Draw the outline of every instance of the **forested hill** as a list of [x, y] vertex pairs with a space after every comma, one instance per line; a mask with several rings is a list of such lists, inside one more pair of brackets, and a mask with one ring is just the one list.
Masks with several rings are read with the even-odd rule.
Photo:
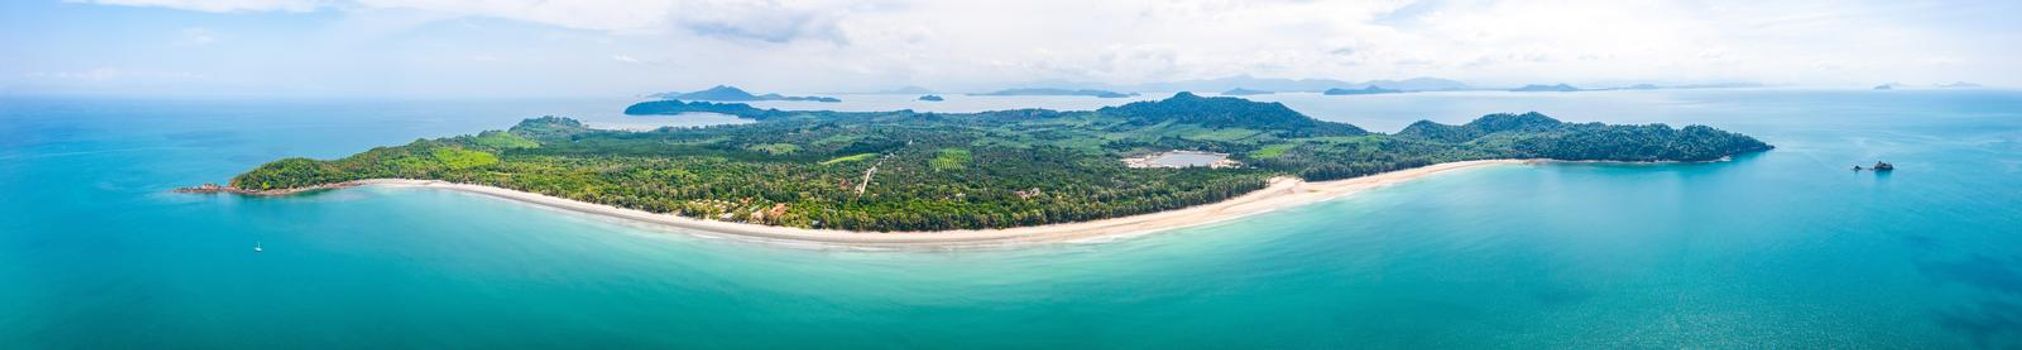
[[1394, 134], [1398, 138], [1462, 144], [1512, 155], [1519, 158], [1541, 158], [1587, 160], [1644, 161], [1711, 161], [1739, 153], [1769, 150], [1772, 146], [1749, 137], [1699, 125], [1676, 129], [1663, 124], [1637, 125], [1610, 125], [1599, 123], [1576, 124], [1563, 122], [1535, 112], [1520, 114], [1490, 114], [1460, 126], [1447, 125], [1421, 120]]
[[686, 102], [670, 99], [636, 103], [626, 108], [623, 114], [632, 115], [670, 115], [686, 113], [713, 113], [729, 115], [758, 120], [762, 120], [775, 116], [784, 115], [784, 112], [776, 109], [759, 109], [743, 103], [717, 103], [697, 101]]
[[1348, 124], [1322, 121], [1303, 115], [1275, 102], [1266, 103], [1231, 97], [1203, 97], [1187, 92], [1181, 92], [1168, 99], [1157, 101], [1141, 101], [1114, 107], [1107, 107], [1097, 110], [1098, 114], [1123, 118], [1136, 125], [1153, 125], [1164, 123], [1190, 124], [1210, 128], [1241, 128], [1267, 130], [1281, 136], [1354, 136], [1368, 134], [1364, 129]]
[[[1702, 126], [1567, 124], [1536, 113], [1488, 115], [1462, 126], [1420, 122], [1394, 135], [1371, 133], [1347, 124], [1313, 120], [1279, 104], [1181, 94], [1161, 101], [1140, 102], [1092, 111], [1015, 110], [974, 113], [783, 111], [733, 103], [653, 101], [627, 107], [628, 114], [722, 113], [759, 120], [746, 124], [633, 132], [590, 129], [574, 119], [555, 117], [531, 118], [507, 130], [419, 141], [400, 146], [374, 148], [339, 160], [283, 159], [260, 166], [232, 179], [232, 186], [252, 190], [299, 188], [370, 178], [434, 179], [502, 187], [597, 203], [707, 219], [802, 227], [879, 231], [911, 231], [1006, 227], [1082, 221], [1161, 211], [1223, 200], [1265, 187], [1266, 178], [1290, 175], [1312, 180], [1332, 180], [1453, 161], [1500, 158], [1545, 158], [1569, 160], [1696, 161], [1770, 149], [1751, 137]], [[1237, 168], [1129, 168], [1121, 158], [1170, 150], [1220, 151], [1245, 165]]]

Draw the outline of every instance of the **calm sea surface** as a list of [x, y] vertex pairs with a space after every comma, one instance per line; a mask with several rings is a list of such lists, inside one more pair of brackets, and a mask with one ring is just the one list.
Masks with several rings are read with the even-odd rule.
[[[505, 127], [524, 117], [570, 115], [611, 127], [720, 123], [722, 118], [619, 116], [627, 100], [273, 100], [0, 98], [0, 348], [589, 347], [759, 348], [860, 347], [1011, 348], [2009, 348], [2022, 346], [2022, 92], [1990, 90], [1902, 91], [1703, 90], [1570, 93], [1436, 93], [1363, 96], [1264, 95], [1310, 115], [1390, 133], [1418, 119], [1460, 123], [1486, 113], [1536, 111], [1577, 122], [1704, 124], [1750, 134], [1780, 147], [1774, 151], [1716, 164], [1507, 166], [1450, 174], [1239, 221], [1115, 241], [996, 251], [934, 252], [839, 251], [769, 246], [637, 226], [452, 192], [374, 187], [278, 200], [168, 194], [172, 187], [222, 180], [265, 161], [285, 156], [338, 157], [377, 146]], [[1083, 109], [1130, 101], [1072, 97], [950, 97], [943, 103], [912, 102], [913, 96], [846, 96], [841, 104], [769, 103], [771, 107], [964, 111], [1025, 107]], [[1888, 176], [1846, 170], [1880, 159], [1900, 168]]]

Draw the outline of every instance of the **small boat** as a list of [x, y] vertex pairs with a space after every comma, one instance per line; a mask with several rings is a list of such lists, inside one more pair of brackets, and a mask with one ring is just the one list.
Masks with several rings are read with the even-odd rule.
[[253, 251], [257, 253], [263, 252], [263, 249], [260, 243], [256, 241], [256, 244], [254, 248], [253, 246]]

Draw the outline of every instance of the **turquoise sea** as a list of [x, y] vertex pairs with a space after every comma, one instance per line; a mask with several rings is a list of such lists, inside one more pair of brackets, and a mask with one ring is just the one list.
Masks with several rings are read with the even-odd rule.
[[[1821, 90], [1753, 89], [1540, 93], [1469, 92], [1361, 96], [1265, 95], [1310, 115], [1388, 132], [1421, 118], [1458, 123], [1491, 112], [1539, 111], [1569, 121], [1701, 123], [1753, 135], [1780, 148], [1714, 164], [1507, 166], [1449, 174], [1238, 221], [1113, 241], [1004, 250], [907, 252], [794, 248], [704, 237], [444, 191], [371, 188], [273, 200], [172, 194], [172, 187], [217, 181], [282, 156], [338, 157], [376, 146], [505, 127], [525, 117], [559, 113], [613, 126], [721, 123], [721, 117], [619, 117], [627, 99], [460, 100], [0, 97], [0, 348], [1005, 348], [2022, 348], [2022, 92], [1999, 90]], [[972, 110], [1014, 107], [1089, 108], [1125, 101], [1074, 97], [981, 98], [956, 95], [941, 103], [911, 102], [912, 96], [845, 96], [842, 104], [774, 103], [789, 108]], [[1899, 165], [1894, 174], [1854, 173], [1848, 167], [1881, 160]]]

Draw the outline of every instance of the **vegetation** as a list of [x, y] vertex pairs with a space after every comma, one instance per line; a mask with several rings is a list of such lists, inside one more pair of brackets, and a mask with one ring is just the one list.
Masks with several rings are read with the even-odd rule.
[[966, 149], [952, 148], [947, 148], [940, 150], [930, 162], [930, 166], [933, 170], [940, 171], [949, 171], [960, 170], [964, 168], [970, 163], [973, 158], [972, 153]]
[[[1219, 201], [1262, 188], [1270, 177], [1291, 175], [1313, 180], [1337, 179], [1453, 161], [1498, 158], [1547, 158], [1571, 160], [1702, 161], [1771, 148], [1753, 138], [1701, 126], [1571, 124], [1534, 113], [1489, 115], [1460, 126], [1419, 122], [1394, 135], [1376, 134], [1348, 124], [1313, 120], [1277, 104], [1180, 94], [1166, 100], [1139, 102], [1092, 111], [1013, 110], [972, 113], [785, 111], [734, 104], [670, 101], [645, 102], [626, 110], [635, 114], [724, 113], [761, 121], [747, 124], [634, 132], [589, 129], [571, 118], [531, 118], [507, 130], [381, 147], [337, 160], [281, 159], [235, 177], [231, 185], [252, 190], [296, 188], [371, 178], [435, 179], [502, 187], [597, 203], [700, 218], [800, 227], [879, 231], [995, 228], [1081, 221], [1148, 213]], [[1230, 169], [1132, 169], [1119, 160], [1125, 156], [1172, 149], [1226, 152], [1248, 166]]]
[[874, 158], [878, 154], [874, 153], [862, 153], [860, 154], [849, 155], [826, 160], [821, 162], [820, 165], [833, 165], [838, 163], [862, 161]]

